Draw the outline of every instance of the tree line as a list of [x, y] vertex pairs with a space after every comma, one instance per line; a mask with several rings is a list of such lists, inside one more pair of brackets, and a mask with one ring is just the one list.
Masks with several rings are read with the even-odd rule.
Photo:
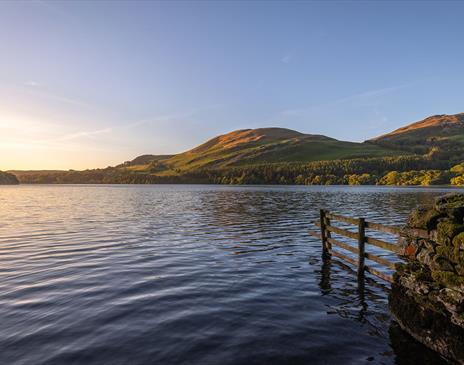
[[307, 185], [437, 185], [445, 184], [464, 185], [464, 164], [453, 165], [449, 160], [438, 160], [425, 156], [409, 156], [323, 161], [307, 163], [274, 163], [216, 169], [205, 169], [189, 171], [172, 171], [172, 174], [159, 175], [157, 169], [150, 169], [146, 171], [132, 171], [125, 168], [117, 167], [80, 171], [40, 171], [18, 172], [17, 175], [21, 183], [67, 184], [71, 183], [80, 184], [170, 184], [184, 183], [241, 184], [284, 184]]

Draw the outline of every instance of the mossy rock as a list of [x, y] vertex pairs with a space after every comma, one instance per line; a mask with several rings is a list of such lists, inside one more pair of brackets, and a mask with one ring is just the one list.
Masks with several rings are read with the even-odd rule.
[[447, 271], [432, 271], [432, 278], [443, 286], [448, 288], [455, 287], [462, 285], [464, 285], [464, 277], [453, 272]]
[[395, 268], [397, 272], [402, 274], [414, 272], [419, 270], [423, 267], [422, 266], [419, 262], [415, 261], [410, 261], [406, 262], [401, 262], [395, 263]]
[[427, 282], [427, 283], [432, 281], [432, 277], [431, 272], [430, 270], [424, 267], [419, 270], [415, 272], [414, 273], [413, 275], [417, 281], [422, 282]]
[[441, 214], [445, 214], [452, 219], [458, 223], [462, 223], [464, 218], [464, 194], [458, 193], [454, 193], [452, 194], [448, 194], [444, 196], [440, 197], [435, 200], [435, 210]]
[[407, 270], [407, 266], [409, 266], [405, 263], [399, 262], [394, 264], [396, 272], [400, 274], [405, 272]]
[[407, 262], [401, 262], [395, 263], [395, 272], [393, 273], [393, 277], [395, 281], [399, 280], [400, 277], [414, 273], [421, 270], [422, 266], [419, 262], [415, 261], [411, 261]]
[[460, 264], [458, 266], [457, 264], [455, 268], [457, 273], [457, 274], [461, 276], [464, 276], [464, 266]]
[[464, 268], [464, 253], [463, 251], [459, 251], [459, 255], [458, 259], [457, 266], [460, 266]]
[[438, 219], [444, 216], [443, 214], [438, 212], [431, 206], [421, 206], [412, 210], [408, 218], [408, 222], [407, 223], [408, 227], [422, 229], [431, 230], [435, 229], [438, 223]]
[[438, 257], [443, 257], [447, 259], [456, 264], [460, 263], [459, 262], [460, 254], [459, 248], [457, 248], [453, 245], [440, 245], [442, 246], [438, 246], [436, 252]]
[[439, 210], [445, 207], [452, 207], [464, 205], [464, 193], [450, 193], [435, 199], [435, 208], [438, 212]]
[[459, 233], [464, 232], [464, 225], [455, 223], [448, 220], [446, 221], [442, 221], [438, 223], [437, 228], [437, 239], [439, 244], [444, 245], [451, 244], [453, 238], [459, 234]]
[[437, 254], [433, 259], [431, 263], [430, 262], [430, 267], [432, 271], [449, 271], [453, 272], [455, 269], [455, 265], [445, 256]]
[[435, 255], [435, 252], [431, 250], [426, 249], [422, 249], [416, 256], [416, 259], [421, 263], [426, 266], [430, 266]]
[[459, 250], [464, 250], [464, 232], [461, 232], [453, 238], [453, 246]]

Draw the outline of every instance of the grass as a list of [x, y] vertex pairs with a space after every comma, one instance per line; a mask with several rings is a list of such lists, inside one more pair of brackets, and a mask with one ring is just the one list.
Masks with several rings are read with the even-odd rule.
[[[287, 139], [275, 137], [271, 138], [267, 137], [257, 140], [247, 140], [228, 142], [227, 136], [221, 139], [211, 140], [192, 150], [174, 156], [163, 161], [167, 167], [166, 171], [156, 172], [157, 175], [169, 175], [179, 173], [173, 171], [191, 171], [203, 168], [221, 168], [268, 163], [295, 162], [303, 163], [316, 161], [359, 158], [380, 157], [404, 155], [404, 153], [382, 147], [369, 143], [360, 143], [339, 141], [325, 137], [305, 135]], [[129, 168], [136, 171], [148, 170], [148, 165], [140, 165]]]

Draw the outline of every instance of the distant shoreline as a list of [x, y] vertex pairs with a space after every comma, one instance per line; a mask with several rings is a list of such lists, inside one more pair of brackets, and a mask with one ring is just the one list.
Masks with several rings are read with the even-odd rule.
[[199, 186], [235, 187], [334, 187], [365, 188], [406, 188], [437, 189], [443, 189], [464, 190], [464, 186], [446, 185], [373, 185], [369, 184], [365, 185], [345, 185], [341, 184], [319, 185], [280, 184], [225, 184], [203, 183], [154, 183], [150, 184], [138, 183], [21, 183], [19, 184], [0, 184], [0, 186], [71, 186], [75, 185], [76, 186], [167, 186], [171, 185], [176, 186], [186, 186], [190, 185]]

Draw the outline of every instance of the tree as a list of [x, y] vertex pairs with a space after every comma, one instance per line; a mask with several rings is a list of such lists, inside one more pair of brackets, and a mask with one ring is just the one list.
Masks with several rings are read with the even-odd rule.
[[460, 176], [458, 176], [451, 179], [451, 185], [458, 186], [464, 186], [464, 176], [462, 175]]
[[384, 176], [380, 179], [379, 184], [382, 185], [399, 185], [399, 173], [396, 171], [390, 171]]
[[462, 163], [457, 165], [456, 165], [451, 168], [450, 171], [453, 173], [464, 174], [464, 163]]

